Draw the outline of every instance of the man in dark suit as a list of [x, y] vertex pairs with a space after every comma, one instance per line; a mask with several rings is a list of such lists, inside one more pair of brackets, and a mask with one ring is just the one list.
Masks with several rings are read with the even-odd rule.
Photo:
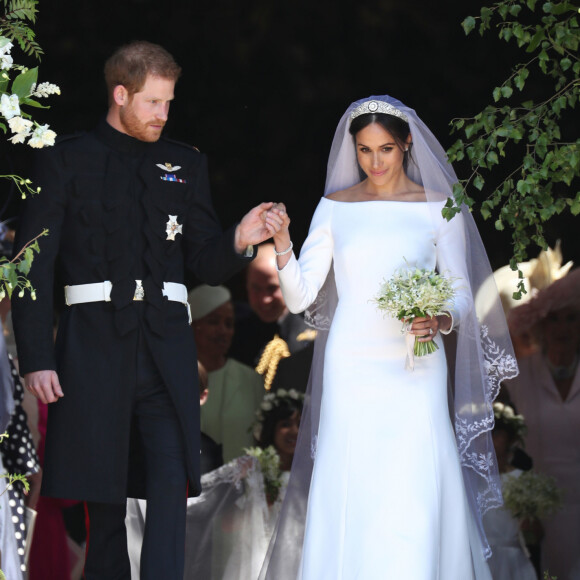
[[[14, 300], [14, 321], [20, 366], [28, 390], [50, 405], [43, 487], [44, 495], [87, 501], [90, 532], [85, 573], [87, 579], [109, 580], [130, 577], [124, 521], [127, 496], [148, 499], [147, 520], [141, 563], [141, 579], [183, 579], [186, 496], [200, 493], [199, 472], [200, 449], [198, 384], [194, 337], [188, 320], [187, 291], [183, 283], [186, 268], [205, 283], [218, 284], [246, 265], [253, 255], [253, 246], [271, 236], [265, 213], [273, 204], [263, 204], [253, 209], [234, 227], [222, 234], [211, 203], [205, 156], [191, 147], [161, 137], [180, 68], [162, 47], [145, 42], [136, 42], [120, 48], [106, 63], [105, 76], [109, 93], [109, 113], [93, 131], [64, 139], [38, 156], [34, 177], [42, 192], [28, 201], [20, 221], [16, 251], [46, 227], [51, 233], [40, 240], [40, 250], [29, 276], [36, 290], [36, 299]], [[53, 342], [53, 280], [57, 264], [63, 281], [67, 306], [61, 316], [55, 346]]]

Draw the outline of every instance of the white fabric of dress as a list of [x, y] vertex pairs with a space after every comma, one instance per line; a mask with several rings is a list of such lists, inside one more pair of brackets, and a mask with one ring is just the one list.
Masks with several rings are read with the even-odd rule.
[[[280, 477], [280, 486], [277, 499], [272, 504], [268, 504], [265, 491], [263, 475], [258, 461], [248, 456], [243, 456], [235, 459], [217, 469], [201, 476], [202, 492], [200, 496], [187, 499], [186, 546], [184, 580], [257, 580], [280, 510], [285, 495], [288, 482], [289, 472], [283, 472]], [[131, 564], [131, 579], [138, 580], [140, 576], [140, 554], [146, 516], [146, 501], [130, 498], [127, 502], [127, 515], [128, 545]]]
[[464, 241], [460, 219], [435, 222], [429, 202], [369, 201], [345, 203], [322, 197], [298, 261], [294, 255], [279, 273], [286, 304], [292, 312], [301, 312], [314, 301], [333, 263], [339, 300], [326, 345], [322, 400], [314, 467], [308, 503], [300, 578], [307, 580], [366, 580], [401, 578], [408, 580], [462, 580], [491, 578], [468, 507], [457, 448], [449, 412], [446, 358], [440, 334], [434, 338], [441, 348], [433, 354], [415, 358], [415, 371], [405, 370], [406, 345], [400, 321], [384, 316], [372, 301], [382, 282], [403, 266], [431, 268], [456, 279], [457, 296], [452, 310], [454, 325], [461, 324], [462, 313], [471, 306], [471, 299], [463, 284]]
[[[488, 563], [494, 580], [537, 580], [537, 574], [526, 552], [525, 544], [520, 530], [519, 523], [506, 508], [499, 508], [489, 510], [484, 516], [483, 520], [485, 531], [493, 553]], [[517, 478], [522, 474], [522, 470], [516, 469], [510, 472], [501, 474], [502, 485], [511, 478]]]

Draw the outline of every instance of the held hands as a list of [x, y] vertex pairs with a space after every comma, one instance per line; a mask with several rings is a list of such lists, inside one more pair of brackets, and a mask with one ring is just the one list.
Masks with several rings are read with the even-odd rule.
[[[272, 235], [275, 243], [278, 241], [283, 242], [288, 241], [287, 247], [289, 244], [290, 239], [289, 232], [290, 219], [287, 214], [285, 205], [282, 203], [275, 203], [271, 209], [266, 213], [266, 221], [272, 232]], [[277, 251], [280, 251], [286, 248], [278, 248], [277, 246]]]
[[284, 203], [276, 203], [268, 213], [266, 218], [271, 225], [276, 231], [272, 234], [276, 252], [281, 253], [276, 256], [278, 268], [283, 269], [290, 259], [292, 254], [291, 252], [292, 246], [289, 231], [290, 219], [286, 211]]
[[45, 404], [56, 402], [59, 398], [65, 396], [60, 385], [57, 373], [51, 370], [44, 371], [37, 371], [25, 374], [24, 378], [25, 384], [25, 388], [28, 390]]
[[289, 241], [288, 226], [290, 221], [285, 211], [285, 206], [282, 204], [276, 204], [272, 202], [266, 202], [257, 206], [245, 215], [236, 229], [235, 236], [235, 245], [237, 253], [243, 253], [248, 245], [255, 245], [273, 236], [276, 242], [276, 237], [283, 234], [284, 227]]

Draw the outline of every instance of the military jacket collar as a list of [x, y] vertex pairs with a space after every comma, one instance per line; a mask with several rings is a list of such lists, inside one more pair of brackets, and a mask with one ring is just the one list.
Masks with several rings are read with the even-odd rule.
[[115, 129], [107, 122], [104, 116], [96, 128], [96, 137], [109, 147], [121, 153], [140, 155], [150, 151], [154, 143], [142, 141]]

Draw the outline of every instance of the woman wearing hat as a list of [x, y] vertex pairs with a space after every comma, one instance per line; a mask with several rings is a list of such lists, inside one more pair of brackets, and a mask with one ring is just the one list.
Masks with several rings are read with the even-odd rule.
[[252, 445], [253, 439], [249, 429], [255, 418], [255, 411], [259, 406], [264, 394], [263, 378], [250, 367], [227, 356], [234, 333], [234, 311], [230, 292], [225, 286], [215, 286], [201, 285], [192, 290], [189, 295], [196, 346], [199, 360], [208, 372], [208, 382], [209, 398], [201, 409], [201, 430], [223, 447], [223, 458], [225, 463], [243, 454], [243, 448]]

